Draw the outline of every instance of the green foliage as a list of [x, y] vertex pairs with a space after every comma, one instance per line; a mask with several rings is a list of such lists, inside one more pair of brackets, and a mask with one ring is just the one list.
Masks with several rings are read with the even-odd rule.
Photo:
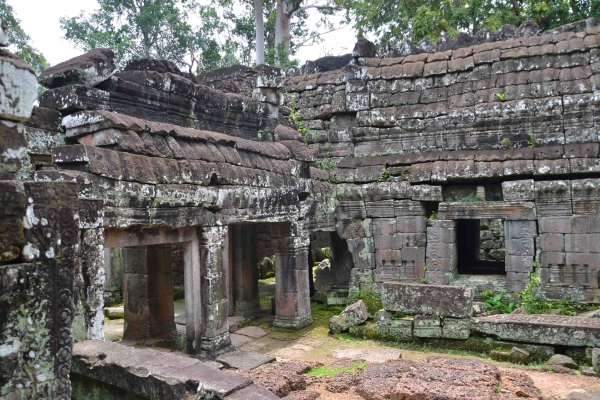
[[528, 141], [527, 139], [528, 148], [534, 148], [536, 147], [536, 143], [534, 135], [532, 132], [529, 132], [528, 135]]
[[376, 315], [378, 311], [382, 309], [383, 307], [381, 296], [376, 290], [373, 285], [367, 285], [360, 290], [357, 294], [348, 299], [348, 305], [359, 300], [363, 300], [364, 303], [369, 314]]
[[477, 195], [475, 196], [471, 196], [463, 198], [458, 201], [462, 202], [475, 202], [484, 201], [484, 199]]
[[504, 101], [505, 99], [505, 94], [503, 93], [496, 93], [496, 97], [501, 101]]
[[456, 274], [455, 277], [457, 279], [461, 279], [462, 278], [462, 274]]
[[293, 120], [297, 126], [297, 131], [301, 134], [304, 138], [308, 130], [304, 125], [303, 125], [301, 116], [297, 114], [297, 107], [296, 102], [294, 97], [288, 93], [286, 93], [286, 98], [290, 99], [290, 103], [291, 103], [289, 107], [285, 107], [290, 111], [290, 116]]
[[391, 176], [389, 172], [389, 171], [385, 165], [382, 169], [382, 173], [380, 179], [379, 177], [379, 182], [382, 182], [390, 178]]
[[577, 310], [582, 309], [582, 307], [578, 305], [574, 305], [566, 301], [558, 302], [551, 302], [539, 299], [541, 298], [539, 290], [541, 285], [539, 277], [533, 276], [530, 273], [531, 278], [524, 290], [519, 296], [520, 298], [521, 306], [527, 314], [541, 314], [548, 313], [551, 309], [558, 309], [561, 311], [561, 315], [573, 316], [577, 314]]
[[38, 75], [50, 66], [48, 62], [43, 55], [30, 44], [31, 39], [29, 35], [24, 31], [20, 25], [20, 21], [15, 15], [12, 7], [4, 0], [0, 0], [0, 19], [8, 28], [8, 36], [10, 43], [9, 49], [31, 66]]
[[423, 284], [427, 283], [427, 281], [425, 277], [423, 277], [422, 276], [421, 281]]
[[334, 368], [326, 366], [322, 366], [313, 368], [306, 373], [306, 375], [319, 377], [334, 376], [338, 375], [343, 372], [354, 373], [358, 369], [362, 369], [367, 365], [366, 360], [361, 362], [355, 363], [348, 367]]
[[539, 25], [542, 31], [550, 29], [572, 22], [591, 17], [600, 18], [600, 2], [596, 0], [579, 0], [575, 1], [557, 0], [525, 0], [521, 1], [507, 0], [401, 0], [391, 3], [387, 0], [372, 0], [367, 2], [360, 0], [334, 0], [347, 10], [347, 20], [352, 21], [360, 36], [370, 32], [383, 43], [388, 40], [409, 38], [415, 43], [424, 38], [435, 42], [443, 35], [454, 37], [460, 32], [473, 34], [483, 28], [497, 29], [506, 24], [518, 25], [527, 20], [532, 20]]
[[486, 306], [487, 311], [498, 311], [502, 314], [510, 314], [515, 308], [515, 303], [510, 301], [507, 305], [503, 300], [503, 293], [494, 293], [490, 290], [482, 292], [482, 293]]
[[[202, 70], [218, 68], [236, 61], [234, 56], [235, 46], [229, 37], [224, 38], [218, 35], [225, 33], [226, 27], [215, 7], [202, 5], [195, 1], [185, 0], [98, 0], [100, 8], [89, 15], [80, 14], [72, 18], [60, 18], [61, 27], [65, 33], [65, 38], [85, 52], [102, 47], [108, 47], [115, 51], [118, 63], [122, 65], [133, 59], [150, 58], [172, 61], [192, 74]], [[200, 24], [193, 25], [189, 16], [193, 16]]]
[[437, 213], [434, 211], [432, 211], [428, 218], [428, 220], [437, 220], [438, 218]]
[[513, 147], [512, 141], [508, 138], [504, 138], [500, 141], [500, 145], [504, 148], [509, 149]]
[[318, 159], [315, 163], [315, 168], [322, 170], [332, 170], [336, 168], [338, 163], [336, 160], [329, 158], [320, 158], [322, 159]]

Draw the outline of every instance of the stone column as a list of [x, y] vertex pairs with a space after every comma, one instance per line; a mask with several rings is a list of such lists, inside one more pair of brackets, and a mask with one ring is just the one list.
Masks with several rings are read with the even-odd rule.
[[274, 326], [287, 328], [300, 329], [312, 323], [310, 303], [308, 261], [309, 236], [307, 232], [299, 230], [297, 226], [289, 223], [273, 224], [272, 232], [275, 255], [276, 283], [276, 317], [274, 321]]
[[233, 225], [229, 228], [233, 230], [232, 238], [233, 240], [233, 266], [231, 278], [233, 282], [233, 293], [231, 293], [233, 304], [233, 311], [234, 315], [251, 316], [257, 313], [260, 309], [258, 286], [258, 277], [256, 239], [256, 230], [254, 226], [250, 225]]
[[535, 257], [536, 249], [535, 243], [537, 235], [537, 227], [535, 221], [513, 221], [507, 220], [505, 223], [505, 247], [506, 251], [505, 266], [507, 274], [507, 290], [510, 292], [523, 292], [527, 283], [531, 280], [529, 274], [534, 270], [533, 265]]
[[426, 255], [427, 259], [426, 263], [427, 267], [425, 274], [426, 283], [448, 285], [453, 281], [457, 271], [457, 262], [458, 260], [456, 238], [456, 221], [450, 220], [432, 220], [427, 222], [427, 240]]
[[200, 347], [204, 350], [213, 351], [229, 346], [231, 342], [228, 329], [228, 271], [227, 266], [224, 262], [225, 244], [228, 230], [226, 225], [202, 228], [199, 244], [200, 256], [201, 298], [203, 323]]

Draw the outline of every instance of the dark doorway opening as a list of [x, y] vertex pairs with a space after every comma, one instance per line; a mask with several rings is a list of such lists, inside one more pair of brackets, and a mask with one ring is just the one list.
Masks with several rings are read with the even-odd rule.
[[481, 227], [480, 220], [476, 219], [472, 220], [456, 220], [457, 240], [458, 274], [471, 274], [486, 275], [491, 274], [506, 275], [505, 265], [505, 261], [497, 261], [483, 260], [480, 258], [481, 232]]

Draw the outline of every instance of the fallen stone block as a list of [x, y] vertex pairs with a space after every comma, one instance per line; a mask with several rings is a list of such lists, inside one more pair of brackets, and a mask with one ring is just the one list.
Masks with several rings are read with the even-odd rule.
[[58, 64], [42, 72], [39, 77], [39, 83], [49, 89], [59, 87], [78, 84], [91, 87], [110, 78], [116, 68], [114, 61], [115, 55], [111, 49], [100, 48]]
[[505, 340], [553, 345], [559, 345], [581, 347], [593, 347], [600, 346], [600, 319], [565, 316], [541, 315], [508, 314], [472, 318], [472, 329], [476, 332], [488, 335], [493, 335]]
[[355, 303], [345, 308], [340, 315], [332, 317], [329, 322], [329, 328], [332, 333], [338, 333], [346, 331], [350, 327], [362, 324], [364, 322], [368, 319], [368, 314], [364, 300], [360, 300]]
[[470, 317], [472, 313], [473, 295], [473, 290], [469, 288], [443, 285], [415, 284], [395, 282], [385, 282], [382, 286], [382, 301], [385, 310], [401, 312], [408, 314], [433, 315], [458, 318], [463, 318]]
[[528, 351], [517, 347], [513, 347], [509, 352], [507, 351], [493, 350], [490, 352], [490, 356], [493, 360], [500, 361], [515, 363], [520, 364], [526, 364], [529, 362], [530, 354]]

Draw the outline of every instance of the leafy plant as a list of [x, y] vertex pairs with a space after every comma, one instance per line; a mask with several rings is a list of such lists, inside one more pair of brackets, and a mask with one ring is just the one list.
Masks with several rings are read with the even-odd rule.
[[512, 141], [508, 138], [505, 138], [500, 141], [500, 145], [504, 148], [509, 149], [513, 147]]
[[455, 278], [457, 279], [461, 279], [462, 278], [462, 274], [456, 274]]
[[437, 215], [438, 214], [434, 211], [433, 210], [428, 218], [428, 220], [436, 220], [438, 219]]
[[352, 299], [348, 298], [348, 304], [362, 299], [364, 303], [369, 314], [374, 315], [383, 308], [381, 296], [371, 285], [368, 285], [363, 288], [354, 296], [352, 296]]
[[427, 281], [425, 277], [422, 277], [421, 280], [421, 282], [425, 284], [426, 282], [427, 284]]
[[304, 137], [308, 130], [302, 123], [302, 118], [301, 116], [297, 114], [297, 107], [295, 99], [288, 93], [286, 93], [286, 95], [290, 100], [291, 98], [291, 104], [289, 107], [285, 107], [290, 111], [290, 116], [298, 127], [298, 132]]
[[335, 169], [337, 165], [337, 161], [333, 159], [329, 158], [321, 158], [323, 159], [318, 159], [315, 163], [315, 168], [322, 170], [330, 170]]
[[527, 141], [528, 144], [528, 148], [535, 148], [536, 146], [535, 138], [533, 133], [531, 132], [528, 133], [529, 137]]
[[498, 311], [502, 314], [508, 314], [512, 312], [515, 307], [515, 303], [511, 302], [507, 304], [503, 301], [503, 294], [499, 293], [495, 294], [490, 290], [482, 292], [482, 295], [484, 298], [487, 310], [492, 311]]
[[391, 176], [389, 172], [389, 171], [385, 165], [382, 170], [382, 172], [381, 176], [379, 180], [379, 182], [382, 182], [390, 178]]
[[503, 93], [496, 93], [496, 97], [501, 101], [504, 101], [505, 99], [505, 94]]
[[458, 201], [462, 202], [476, 202], [483, 201], [485, 200], [478, 195], [474, 196], [471, 196], [463, 198]]
[[553, 309], [558, 309], [561, 311], [561, 315], [567, 315], [572, 316], [577, 314], [576, 310], [581, 309], [581, 306], [572, 304], [567, 301], [557, 302], [555, 303], [539, 299], [539, 289], [541, 285], [539, 277], [531, 276], [530, 272], [531, 279], [527, 284], [523, 292], [519, 295], [521, 304], [526, 314], [543, 314], [548, 312]]

